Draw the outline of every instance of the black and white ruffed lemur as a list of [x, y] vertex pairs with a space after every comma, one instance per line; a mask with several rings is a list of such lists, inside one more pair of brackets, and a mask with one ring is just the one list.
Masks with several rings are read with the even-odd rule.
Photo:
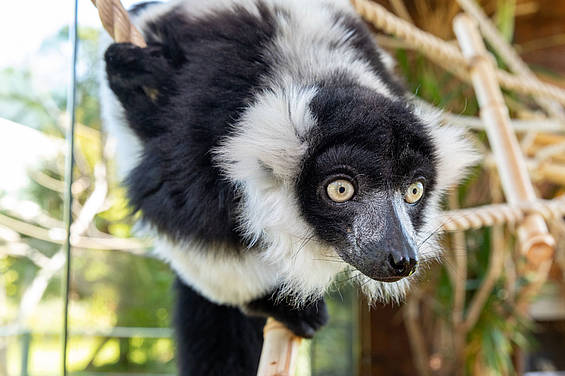
[[439, 125], [438, 114], [421, 109], [392, 74], [392, 59], [376, 46], [373, 37], [347, 0], [176, 0], [166, 3], [144, 3], [132, 8], [131, 15], [148, 43], [145, 49], [126, 43], [111, 44], [105, 54], [108, 89], [104, 87], [103, 113], [109, 133], [117, 139], [117, 156], [132, 207], [139, 212], [155, 240], [155, 252], [172, 267], [178, 276], [175, 320], [179, 373], [190, 376], [255, 375], [262, 343], [261, 330], [267, 316], [275, 317], [299, 336], [310, 337], [328, 320], [323, 294], [338, 273], [350, 273], [370, 299], [401, 300], [410, 283], [419, 273], [418, 266], [438, 257], [439, 251], [434, 231], [438, 228], [438, 204], [443, 191], [457, 182], [476, 157], [461, 130]]

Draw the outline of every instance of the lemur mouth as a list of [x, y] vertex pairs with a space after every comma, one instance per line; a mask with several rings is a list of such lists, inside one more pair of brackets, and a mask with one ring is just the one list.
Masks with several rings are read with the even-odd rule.
[[402, 276], [397, 276], [399, 277], [394, 276], [396, 277], [369, 277], [376, 281], [389, 283], [396, 282], [406, 277]]

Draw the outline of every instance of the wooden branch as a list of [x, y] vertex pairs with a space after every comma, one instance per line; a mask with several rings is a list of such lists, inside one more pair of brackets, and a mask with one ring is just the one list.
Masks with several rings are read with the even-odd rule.
[[94, 188], [92, 192], [85, 202], [78, 216], [74, 221], [71, 228], [71, 236], [81, 236], [84, 234], [96, 215], [99, 213], [104, 204], [108, 191], [108, 184], [106, 176], [106, 168], [104, 164], [99, 162], [94, 167], [94, 173], [95, 179]]
[[25, 325], [26, 321], [35, 310], [41, 299], [47, 287], [49, 282], [55, 275], [65, 264], [65, 253], [61, 250], [50, 258], [48, 263], [39, 271], [28, 288], [25, 291], [22, 296], [19, 307], [17, 321], [20, 326]]
[[[138, 255], [144, 255], [148, 254], [144, 250], [150, 246], [150, 242], [131, 238], [123, 238], [111, 237], [99, 238], [82, 236], [76, 235], [71, 240], [72, 247], [90, 249], [109, 250], [124, 251]], [[0, 214], [0, 225], [5, 226], [23, 235], [60, 245], [64, 244], [64, 229], [58, 228], [47, 229], [27, 223], [23, 221]]]
[[[454, 22], [454, 30], [461, 46], [463, 54], [469, 63], [472, 80], [481, 110], [481, 117], [487, 126], [487, 135], [492, 148], [507, 201], [511, 204], [517, 204], [536, 200], [536, 195], [528, 175], [525, 161], [521, 153], [517, 139], [510, 126], [510, 119], [496, 77], [494, 64], [484, 45], [475, 23], [467, 15], [458, 15]], [[518, 229], [518, 235], [522, 250], [532, 266], [538, 266], [553, 256], [555, 241], [549, 233], [543, 218], [538, 214], [531, 214], [525, 217]]]
[[297, 337], [281, 323], [269, 317], [264, 328], [264, 342], [257, 376], [290, 376], [294, 375], [297, 356], [301, 338]]
[[8, 246], [0, 246], [0, 259], [7, 256], [18, 257], [25, 257], [31, 261], [37, 266], [41, 268], [45, 267], [49, 262], [50, 258], [46, 256], [42, 253], [36, 249], [23, 242], [8, 242]]
[[[530, 118], [518, 119], [511, 119], [510, 121], [512, 129], [516, 132], [540, 132], [565, 133], [565, 124], [558, 119], [530, 115]], [[474, 116], [468, 116], [456, 114], [444, 110], [440, 115], [443, 122], [450, 125], [454, 125], [464, 127], [468, 129], [482, 130], [486, 129], [485, 124], [481, 118]], [[426, 101], [419, 98], [414, 98], [418, 105], [432, 112], [437, 111], [437, 107]]]
[[[468, 81], [469, 76], [468, 72], [464, 67], [466, 63], [464, 58], [456, 47], [433, 35], [419, 29], [412, 24], [401, 19], [388, 11], [381, 5], [369, 0], [350, 0], [357, 11], [364, 19], [373, 24], [376, 28], [396, 36], [417, 49], [431, 60], [453, 73], [464, 81]], [[559, 87], [541, 82], [539, 80], [519, 77], [499, 69], [493, 71], [494, 77], [503, 87], [523, 94], [550, 98], [565, 105], [565, 91]]]

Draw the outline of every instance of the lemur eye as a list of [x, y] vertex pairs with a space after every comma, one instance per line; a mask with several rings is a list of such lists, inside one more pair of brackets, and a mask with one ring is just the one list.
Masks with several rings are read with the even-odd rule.
[[423, 196], [424, 190], [423, 182], [417, 181], [410, 185], [405, 193], [404, 198], [405, 201], [410, 204], [414, 204], [418, 202], [421, 198]]
[[332, 201], [340, 203], [350, 200], [355, 193], [355, 189], [352, 183], [344, 179], [338, 179], [328, 184], [327, 188], [327, 192], [328, 196]]

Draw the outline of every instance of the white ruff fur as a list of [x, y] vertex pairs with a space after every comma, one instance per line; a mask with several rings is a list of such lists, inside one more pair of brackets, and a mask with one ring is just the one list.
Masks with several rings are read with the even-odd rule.
[[271, 91], [255, 99], [255, 104], [248, 109], [235, 127], [237, 133], [228, 139], [216, 151], [216, 159], [227, 175], [238, 187], [242, 195], [240, 212], [241, 229], [253, 246], [260, 241], [262, 260], [270, 264], [277, 265], [283, 290], [300, 302], [323, 294], [335, 275], [346, 268], [346, 264], [331, 262], [338, 257], [333, 249], [320, 245], [313, 237], [313, 229], [301, 218], [294, 188], [294, 184], [301, 160], [308, 147], [302, 136], [314, 125], [314, 120], [307, 106], [315, 94], [314, 88], [301, 90], [291, 87], [277, 92]]
[[240, 257], [233, 255], [233, 249], [223, 249], [222, 244], [213, 244], [191, 243], [175, 244], [163, 238], [156, 238], [154, 252], [164, 261], [170, 264], [181, 278], [205, 297], [218, 304], [237, 305], [242, 305], [254, 299], [269, 293], [279, 285], [279, 274], [277, 265], [271, 264], [262, 260], [257, 250], [249, 249], [242, 249]]
[[[253, 248], [240, 250], [241, 256], [228, 256], [229, 252], [218, 252], [217, 246], [194, 243], [174, 244], [157, 235], [155, 252], [172, 266], [183, 280], [211, 300], [219, 304], [241, 305], [270, 291], [279, 286], [300, 305], [309, 299], [323, 295], [338, 274], [348, 270], [359, 277], [354, 278], [371, 300], [402, 300], [411, 282], [418, 274], [394, 283], [384, 283], [371, 280], [338, 259], [335, 250], [322, 245], [313, 238], [313, 229], [302, 219], [298, 206], [294, 185], [299, 165], [308, 146], [304, 137], [316, 122], [309, 110], [309, 103], [316, 93], [315, 87], [304, 88], [305, 83], [312, 84], [319, 78], [339, 68], [357, 79], [359, 83], [389, 97], [391, 93], [370, 68], [369, 63], [359, 57], [348, 44], [350, 34], [341, 24], [334, 24], [328, 6], [354, 15], [348, 0], [330, 1], [272, 0], [267, 3], [290, 9], [297, 8], [290, 20], [278, 15], [280, 30], [268, 52], [278, 61], [274, 69], [277, 73], [267, 79], [272, 90], [257, 97], [235, 126], [236, 134], [226, 140], [215, 152], [215, 157], [228, 176], [237, 186], [242, 196], [240, 211], [241, 227]], [[477, 160], [462, 130], [449, 127], [440, 127], [436, 114], [420, 111], [416, 113], [428, 128], [439, 154], [438, 187], [429, 200], [423, 227], [415, 237], [422, 261], [439, 256], [439, 248], [435, 235], [423, 242], [438, 227], [437, 217], [441, 195], [462, 177], [466, 168]], [[134, 168], [141, 149], [141, 143], [126, 124], [118, 101], [106, 86], [103, 90], [103, 106], [105, 125], [111, 135], [118, 140], [118, 161], [121, 178]], [[232, 8], [236, 4], [256, 14], [257, 10], [255, 0], [175, 0], [142, 12], [135, 23], [140, 27], [179, 6], [192, 17], [204, 17], [214, 11]], [[392, 67], [388, 56], [386, 67]], [[326, 3], [325, 8], [316, 3]], [[338, 46], [329, 44], [336, 41]]]

